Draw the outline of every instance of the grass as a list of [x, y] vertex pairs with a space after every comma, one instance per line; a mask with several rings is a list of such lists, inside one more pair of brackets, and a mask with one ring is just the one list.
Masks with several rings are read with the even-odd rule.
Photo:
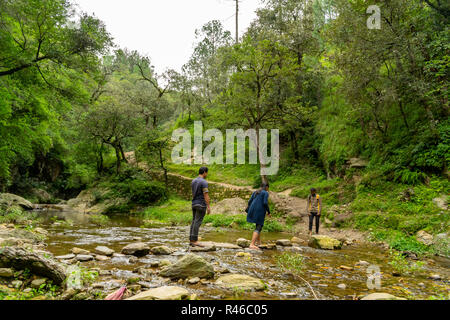
[[402, 253], [395, 250], [390, 250], [389, 257], [390, 255], [390, 259], [389, 263], [394, 269], [396, 271], [402, 275], [407, 274], [415, 273], [419, 272], [423, 270], [424, 262], [419, 261], [414, 263], [408, 261], [408, 260]]
[[301, 274], [303, 271], [305, 267], [305, 258], [301, 255], [297, 253], [293, 253], [285, 252], [283, 253], [277, 257], [277, 264], [278, 266], [281, 270], [290, 272], [294, 274]]
[[[421, 255], [439, 253], [448, 256], [448, 243], [441, 241], [432, 246], [427, 246], [417, 241], [415, 236], [417, 232], [423, 230], [433, 235], [448, 232], [450, 218], [449, 214], [436, 206], [432, 200], [436, 197], [449, 192], [449, 182], [434, 177], [427, 185], [423, 184], [412, 187], [407, 185], [389, 182], [380, 182], [375, 186], [359, 185], [355, 199], [350, 205], [350, 209], [354, 214], [352, 220], [347, 225], [365, 231], [370, 231], [374, 240], [387, 242], [393, 248], [402, 251], [409, 251]], [[410, 198], [406, 200], [402, 194], [408, 189], [411, 194]]]
[[[172, 196], [166, 203], [157, 206], [149, 207], [146, 211], [142, 213], [143, 218], [148, 221], [142, 226], [153, 226], [156, 222], [172, 225], [189, 225], [192, 220], [192, 215], [191, 202], [180, 198], [176, 196]], [[247, 223], [245, 215], [206, 215], [203, 224], [211, 223], [213, 227], [226, 227], [243, 230], [254, 230], [254, 224]], [[290, 226], [282, 223], [277, 219], [266, 219], [264, 230], [268, 232], [280, 232], [289, 230]]]

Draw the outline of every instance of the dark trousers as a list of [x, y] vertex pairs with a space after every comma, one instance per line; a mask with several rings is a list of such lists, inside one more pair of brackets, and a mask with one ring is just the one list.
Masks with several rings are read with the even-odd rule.
[[309, 231], [312, 231], [313, 227], [313, 222], [315, 218], [316, 233], [319, 233], [320, 217], [317, 212], [310, 212], [309, 219]]
[[202, 223], [205, 215], [206, 213], [206, 208], [197, 206], [193, 206], [192, 208], [193, 212], [193, 218], [192, 223], [190, 229], [190, 241], [196, 242], [198, 239], [199, 230]]

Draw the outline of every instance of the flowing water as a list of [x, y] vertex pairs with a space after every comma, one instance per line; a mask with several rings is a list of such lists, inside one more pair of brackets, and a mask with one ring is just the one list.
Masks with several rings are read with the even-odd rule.
[[[252, 253], [252, 257], [236, 257], [238, 250], [226, 249], [218, 249], [214, 252], [196, 253], [208, 259], [216, 268], [228, 269], [232, 273], [247, 274], [263, 280], [268, 288], [263, 292], [237, 292], [227, 291], [216, 287], [213, 281], [191, 285], [179, 283], [201, 299], [314, 299], [313, 293], [304, 280], [311, 285], [319, 299], [348, 299], [374, 292], [386, 292], [400, 297], [422, 299], [435, 295], [439, 292], [448, 294], [449, 290], [448, 282], [444, 280], [437, 281], [429, 279], [430, 274], [439, 274], [444, 279], [449, 279], [449, 259], [428, 259], [423, 273], [412, 276], [396, 277], [392, 275], [393, 269], [388, 263], [388, 252], [379, 246], [370, 244], [345, 246], [341, 250], [331, 251], [313, 249], [306, 246], [306, 237], [305, 242], [301, 247], [305, 262], [305, 267], [299, 277], [280, 269], [277, 264], [277, 258], [284, 250], [267, 250], [260, 253]], [[106, 261], [93, 261], [82, 264], [87, 267], [101, 269], [100, 276], [95, 285], [105, 291], [110, 292], [126, 283], [126, 279], [136, 277], [137, 273], [132, 272], [141, 267], [151, 271], [138, 282], [143, 290], [169, 284], [170, 280], [157, 277], [157, 268], [149, 268], [150, 263], [164, 259], [174, 262], [189, 250], [186, 240], [188, 236], [188, 227], [170, 227], [142, 228], [142, 219], [124, 215], [111, 217], [109, 225], [100, 227], [90, 222], [89, 216], [74, 211], [43, 211], [39, 213], [44, 219], [43, 225], [49, 232], [47, 243], [49, 251], [56, 256], [69, 254], [74, 246], [92, 251], [97, 246], [104, 245], [119, 253], [125, 245], [138, 241], [147, 242], [150, 246], [165, 245], [176, 250], [174, 254], [167, 256], [157, 256], [149, 255], [138, 259], [127, 256], [115, 257]], [[219, 229], [211, 227], [202, 227], [201, 231], [202, 241], [209, 241], [235, 243], [238, 238], [249, 238], [252, 234], [247, 231], [238, 231], [231, 229]], [[381, 289], [369, 290], [367, 284], [368, 276], [366, 267], [356, 265], [361, 259], [381, 269]], [[274, 242], [278, 239], [289, 239], [293, 235], [281, 233], [266, 233], [262, 234], [263, 243]], [[54, 223], [56, 218], [72, 223]], [[353, 267], [353, 270], [343, 270], [338, 267], [343, 266]], [[346, 284], [346, 289], [339, 288], [338, 284]]]

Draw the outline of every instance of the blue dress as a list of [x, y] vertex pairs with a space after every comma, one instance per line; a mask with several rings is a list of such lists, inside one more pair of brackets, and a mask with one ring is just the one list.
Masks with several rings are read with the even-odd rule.
[[257, 224], [263, 226], [265, 218], [266, 212], [270, 213], [268, 203], [269, 193], [263, 189], [259, 194], [256, 192], [253, 193], [249, 201], [249, 210], [247, 216], [247, 222]]

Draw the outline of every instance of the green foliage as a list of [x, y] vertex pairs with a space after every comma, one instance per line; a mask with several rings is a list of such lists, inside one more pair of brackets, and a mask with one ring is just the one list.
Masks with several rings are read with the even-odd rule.
[[109, 178], [106, 178], [99, 182], [93, 184], [94, 187], [99, 189], [94, 194], [97, 202], [101, 202], [108, 199], [125, 198], [127, 201], [123, 208], [115, 208], [120, 211], [129, 210], [131, 206], [146, 206], [167, 199], [167, 191], [161, 182], [153, 181], [142, 170], [129, 166], [125, 166], [121, 172], [117, 175]]
[[305, 259], [302, 255], [295, 253], [291, 253], [285, 252], [277, 256], [277, 264], [278, 266], [281, 270], [290, 272], [294, 274], [299, 274], [303, 273], [305, 266]]
[[36, 222], [38, 219], [38, 214], [31, 212], [29, 212], [25, 211], [18, 207], [12, 207], [5, 209], [6, 210], [0, 208], [0, 223], [7, 223], [22, 224], [27, 221], [32, 221]]
[[97, 215], [90, 215], [89, 217], [89, 221], [94, 224], [100, 226], [105, 226], [109, 224], [110, 224], [110, 220], [108, 216], [99, 214]]
[[411, 171], [407, 169], [396, 171], [394, 176], [395, 181], [408, 185], [416, 185], [420, 183], [423, 183], [427, 177], [428, 176], [424, 173], [419, 171]]
[[389, 257], [390, 255], [390, 259], [389, 263], [398, 273], [402, 274], [406, 274], [415, 273], [420, 271], [423, 270], [424, 262], [420, 261], [414, 263], [410, 263], [404, 256], [402, 253], [394, 250], [390, 250]]

